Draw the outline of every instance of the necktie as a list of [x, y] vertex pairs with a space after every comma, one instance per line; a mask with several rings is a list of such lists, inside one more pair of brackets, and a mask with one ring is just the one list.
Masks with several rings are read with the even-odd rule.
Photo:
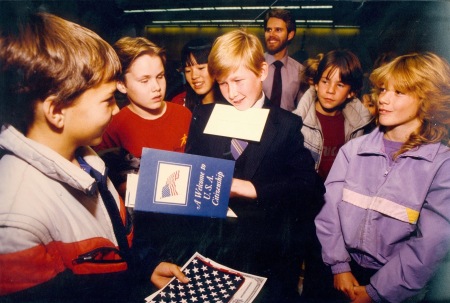
[[248, 142], [242, 140], [236, 139], [233, 138], [231, 141], [231, 147], [230, 145], [231, 151], [231, 153], [236, 161], [243, 152], [247, 146], [248, 144]]
[[272, 102], [273, 106], [275, 106], [279, 107], [281, 102], [282, 87], [281, 70], [283, 63], [278, 60], [273, 63], [275, 67], [272, 89], [270, 100]]
[[[128, 244], [126, 228], [123, 223], [121, 218], [120, 213], [115, 200], [111, 193], [107, 187], [107, 171], [104, 176], [99, 172], [92, 168], [90, 172], [91, 176], [96, 180], [97, 186], [108, 213], [110, 216], [113, 227], [114, 232], [119, 245], [119, 248], [123, 255], [124, 259], [128, 261], [130, 256], [130, 249]], [[127, 216], [127, 220], [131, 220], [131, 218]]]

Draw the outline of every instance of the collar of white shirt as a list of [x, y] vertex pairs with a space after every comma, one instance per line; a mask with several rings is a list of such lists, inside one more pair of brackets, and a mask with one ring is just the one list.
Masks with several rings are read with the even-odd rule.
[[265, 95], [263, 91], [262, 93], [262, 97], [258, 100], [255, 103], [252, 107], [253, 108], [263, 108], [265, 99]]

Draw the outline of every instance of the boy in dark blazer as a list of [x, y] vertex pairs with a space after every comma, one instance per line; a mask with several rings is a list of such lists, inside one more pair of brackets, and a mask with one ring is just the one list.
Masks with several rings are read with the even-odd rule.
[[235, 160], [235, 170], [231, 188], [230, 207], [239, 217], [214, 221], [208, 230], [209, 238], [208, 256], [228, 266], [254, 274], [265, 276], [268, 280], [259, 298], [260, 302], [290, 302], [298, 295], [297, 286], [301, 261], [303, 234], [301, 227], [304, 221], [312, 222], [320, 203], [324, 190], [323, 183], [315, 172], [314, 163], [309, 151], [303, 147], [303, 137], [301, 133], [302, 121], [298, 116], [279, 108], [272, 108], [262, 89], [262, 82], [267, 77], [268, 66], [264, 58], [263, 48], [258, 38], [241, 30], [235, 30], [219, 37], [215, 41], [208, 59], [208, 71], [219, 84], [221, 92], [228, 102], [239, 110], [246, 110], [250, 108], [270, 107], [269, 113], [260, 142], [248, 142], [241, 155], [236, 160], [231, 145], [235, 139], [203, 133], [215, 104], [207, 105], [199, 108], [194, 113], [186, 148], [187, 153], [219, 158]]

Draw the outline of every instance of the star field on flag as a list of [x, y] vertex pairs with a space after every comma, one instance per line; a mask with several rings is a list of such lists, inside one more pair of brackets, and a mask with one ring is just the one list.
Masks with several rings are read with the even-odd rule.
[[183, 270], [183, 273], [190, 279], [190, 283], [182, 283], [175, 279], [170, 283], [148, 302], [155, 303], [189, 303], [194, 302], [213, 303], [222, 303], [229, 302], [233, 296], [238, 290], [246, 279], [240, 274], [227, 271], [217, 268], [196, 256]]

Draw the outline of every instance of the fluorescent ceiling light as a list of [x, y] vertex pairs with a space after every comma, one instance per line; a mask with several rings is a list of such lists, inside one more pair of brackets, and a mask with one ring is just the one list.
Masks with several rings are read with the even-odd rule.
[[141, 9], [137, 10], [124, 10], [124, 13], [144, 13], [161, 12], [166, 12], [166, 10], [164, 9]]
[[151, 13], [166, 12], [171, 11], [169, 12], [186, 11], [193, 11], [216, 10], [267, 10], [271, 8], [292, 10], [299, 9], [331, 9], [334, 7], [331, 5], [306, 5], [304, 6], [271, 6], [273, 7], [267, 6], [233, 6], [225, 7], [227, 6], [207, 7], [183, 8], [154, 9], [127, 10], [123, 11], [126, 13]]
[[143, 12], [166, 12], [166, 9], [144, 9]]
[[166, 9], [145, 9], [142, 11], [147, 12], [166, 12]]
[[302, 9], [331, 9], [334, 7], [331, 5], [314, 5], [316, 6], [310, 5], [312, 6], [301, 6]]
[[302, 7], [298, 6], [273, 6], [270, 8], [281, 9], [291, 10], [294, 9], [299, 9]]
[[183, 11], [188, 11], [191, 9], [187, 8], [175, 8], [171, 9], [167, 9], [168, 12], [172, 12]]
[[233, 20], [233, 22], [242, 23], [253, 23], [256, 21], [252, 19], [253, 20]]
[[216, 8], [212, 7], [206, 7], [200, 8], [200, 7], [198, 8], [192, 8], [189, 10], [194, 11], [210, 10], [214, 10]]
[[[261, 23], [264, 21], [260, 20], [233, 20], [229, 19], [227, 20], [174, 20], [156, 21], [152, 21], [153, 24], [185, 24], [208, 23], [212, 23], [217, 24], [226, 23], [227, 25], [231, 25], [229, 23], [247, 24], [250, 23]], [[296, 20], [296, 23], [300, 23], [305, 24], [305, 23], [310, 24], [314, 23], [319, 24], [332, 24], [334, 20]], [[348, 26], [335, 26], [338, 27], [350, 27]]]
[[241, 7], [215, 7], [216, 10], [241, 10]]
[[242, 7], [242, 9], [247, 10], [266, 10], [271, 8], [268, 6], [245, 6], [247, 7]]
[[307, 23], [333, 23], [333, 20], [306, 20]]

